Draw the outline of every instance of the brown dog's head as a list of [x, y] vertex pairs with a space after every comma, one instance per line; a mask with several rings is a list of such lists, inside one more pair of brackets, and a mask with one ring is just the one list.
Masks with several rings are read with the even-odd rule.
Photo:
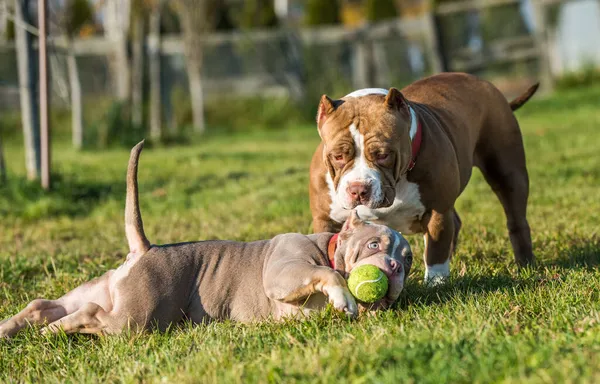
[[339, 100], [332, 100], [324, 94], [321, 99], [317, 116], [318, 129], [324, 145], [324, 161], [328, 169], [327, 178], [333, 203], [337, 203], [345, 209], [352, 209], [359, 205], [374, 209], [392, 205], [396, 192], [396, 186], [409, 167], [411, 156], [411, 131], [416, 129], [416, 117], [402, 94], [395, 87], [389, 90], [379, 89], [368, 89], [354, 92]]
[[362, 220], [354, 209], [344, 224], [338, 238], [337, 249], [334, 256], [336, 270], [341, 273], [347, 278], [352, 270], [360, 265], [369, 264], [375, 265], [385, 273], [388, 278], [389, 286], [386, 296], [374, 305], [378, 308], [386, 308], [393, 304], [398, 298], [404, 286], [405, 280], [409, 273], [412, 266], [412, 252], [408, 241], [398, 232], [386, 226], [372, 223]]

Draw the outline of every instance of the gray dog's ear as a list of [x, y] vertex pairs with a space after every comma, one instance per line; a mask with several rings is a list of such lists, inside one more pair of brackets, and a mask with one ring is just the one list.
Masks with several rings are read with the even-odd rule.
[[349, 217], [344, 224], [341, 232], [344, 232], [352, 230], [363, 225], [364, 225], [364, 221], [360, 218], [357, 212], [357, 210], [353, 209]]

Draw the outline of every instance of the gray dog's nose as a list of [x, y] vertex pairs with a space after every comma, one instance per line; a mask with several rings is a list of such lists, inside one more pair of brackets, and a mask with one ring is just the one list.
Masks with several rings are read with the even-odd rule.
[[393, 259], [387, 259], [388, 264], [392, 271], [395, 273], [399, 272], [402, 266], [397, 260]]
[[347, 192], [353, 202], [363, 202], [369, 199], [371, 191], [370, 185], [360, 182], [353, 182], [348, 185]]

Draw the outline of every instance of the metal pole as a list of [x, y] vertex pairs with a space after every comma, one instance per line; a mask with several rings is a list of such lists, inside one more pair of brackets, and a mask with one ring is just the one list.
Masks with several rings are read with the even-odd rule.
[[38, 0], [39, 47], [39, 62], [40, 120], [41, 158], [41, 184], [44, 189], [48, 190], [50, 187], [50, 132], [48, 110], [49, 105], [48, 100], [48, 69], [46, 37], [47, 35], [47, 4], [46, 0]]

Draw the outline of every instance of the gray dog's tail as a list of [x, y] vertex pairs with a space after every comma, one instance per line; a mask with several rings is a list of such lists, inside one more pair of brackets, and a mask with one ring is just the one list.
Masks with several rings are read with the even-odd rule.
[[535, 93], [539, 87], [539, 83], [535, 83], [537, 84], [532, 85], [527, 91], [509, 103], [510, 106], [512, 111], [515, 111], [528, 101]]
[[144, 254], [150, 247], [150, 243], [146, 237], [144, 231], [142, 219], [139, 206], [137, 175], [139, 157], [144, 145], [144, 139], [131, 150], [127, 173], [127, 186], [125, 212], [125, 227], [127, 240], [129, 245], [130, 253]]

